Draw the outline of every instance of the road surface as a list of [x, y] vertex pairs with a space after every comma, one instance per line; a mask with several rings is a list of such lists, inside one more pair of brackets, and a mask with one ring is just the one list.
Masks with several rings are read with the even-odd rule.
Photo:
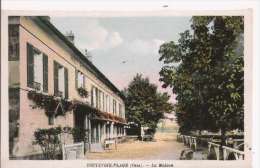
[[104, 160], [108, 159], [117, 160], [129, 160], [127, 159], [134, 160], [178, 160], [180, 156], [181, 152], [185, 148], [183, 144], [176, 141], [176, 133], [172, 133], [166, 132], [167, 133], [157, 132], [155, 135], [155, 141], [153, 142], [147, 142], [137, 141], [127, 142], [120, 144], [118, 144], [117, 150], [113, 149], [114, 150], [106, 150], [105, 152], [99, 153], [88, 153], [86, 157], [86, 159], [99, 159]]

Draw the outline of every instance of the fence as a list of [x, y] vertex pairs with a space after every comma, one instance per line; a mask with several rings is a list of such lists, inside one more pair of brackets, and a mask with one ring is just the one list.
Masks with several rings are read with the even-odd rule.
[[65, 143], [62, 148], [62, 155], [63, 160], [73, 160], [80, 159], [84, 158], [84, 143], [82, 142], [78, 143], [65, 145]]
[[[243, 160], [244, 158], [244, 152], [237, 149], [226, 146], [222, 146], [222, 147], [220, 145], [212, 142], [208, 142], [209, 146], [208, 147], [209, 153], [212, 147], [213, 148], [216, 154], [217, 160], [221, 159], [220, 158], [220, 153], [221, 147], [223, 151], [223, 160]], [[242, 144], [244, 143], [240, 144], [240, 145], [244, 145]]]
[[[241, 139], [235, 139], [231, 140], [233, 144], [233, 148], [226, 146], [220, 146], [222, 145], [218, 144], [219, 140], [215, 140], [211, 139], [213, 140], [207, 142], [208, 144], [208, 155], [215, 153], [216, 159], [219, 160], [222, 158], [224, 160], [243, 160], [244, 158], [244, 152], [237, 149], [240, 147], [245, 144], [242, 142], [245, 140]], [[177, 137], [177, 141], [179, 142], [183, 142], [184, 144], [185, 145], [191, 147], [189, 148], [193, 148], [194, 146], [194, 151], [198, 150], [197, 149], [198, 142], [198, 138], [196, 137], [186, 135], [182, 135], [178, 134]], [[222, 150], [223, 152], [220, 151]], [[227, 141], [226, 142], [227, 144]]]
[[190, 147], [191, 148], [193, 148], [196, 152], [197, 148], [197, 138], [192, 136], [182, 135], [177, 135], [177, 141], [182, 142], [186, 145]]

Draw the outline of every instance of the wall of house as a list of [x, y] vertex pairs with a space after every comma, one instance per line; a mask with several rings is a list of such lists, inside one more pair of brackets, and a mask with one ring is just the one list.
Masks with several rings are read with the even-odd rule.
[[[27, 43], [29, 43], [48, 56], [48, 95], [54, 95], [54, 87], [53, 64], [54, 60], [68, 69], [68, 91], [70, 100], [76, 99], [82, 101], [86, 101], [90, 103], [91, 95], [85, 100], [79, 96], [75, 86], [75, 69], [77, 69], [83, 73], [86, 77], [85, 86], [87, 91], [90, 93], [92, 85], [93, 86], [97, 87], [105, 93], [110, 95], [112, 101], [112, 96], [118, 103], [122, 104], [123, 114], [124, 112], [124, 101], [91, 73], [74, 57], [72, 52], [58, 39], [56, 39], [54, 35], [47, 33], [30, 19], [26, 17], [20, 17], [19, 38], [19, 46], [20, 54], [19, 70], [17, 73], [20, 78], [19, 84], [20, 88], [19, 96], [20, 94], [20, 116], [18, 138], [17, 142], [14, 146], [13, 153], [16, 156], [30, 155], [40, 152], [39, 146], [35, 145], [31, 145], [34, 139], [34, 131], [39, 128], [48, 128], [58, 126], [65, 126], [74, 127], [74, 116], [72, 111], [68, 112], [65, 116], [59, 116], [55, 118], [54, 125], [49, 125], [47, 117], [43, 109], [32, 109], [33, 102], [29, 100], [27, 96], [28, 92], [31, 88], [27, 87]], [[66, 138], [67, 143], [72, 143], [72, 137]], [[109, 111], [112, 112], [112, 103]]]
[[17, 142], [18, 138], [19, 130], [20, 101], [20, 98], [19, 93], [20, 95], [19, 86], [19, 72], [19, 60], [19, 32], [18, 19], [14, 19], [13, 22], [9, 24], [8, 39], [9, 37], [9, 49], [8, 53], [9, 67], [9, 74], [13, 74], [14, 75], [9, 75], [9, 80], [8, 78], [9, 86], [9, 138], [9, 150], [10, 156], [12, 156], [14, 147]]
[[[31, 34], [24, 30], [22, 32], [27, 35], [27, 40], [24, 40], [21, 50], [26, 58], [26, 42], [29, 42], [43, 52], [49, 57], [49, 93], [53, 94], [53, 72], [52, 74], [53, 68], [53, 60], [55, 60], [61, 64], [68, 68], [69, 74], [69, 99], [77, 99], [83, 101], [85, 100], [80, 97], [76, 89], [75, 84], [75, 69], [81, 71], [86, 77], [85, 86], [87, 90], [90, 93], [92, 85], [96, 87], [106, 94], [108, 94], [111, 98], [115, 99], [118, 103], [122, 104], [124, 114], [124, 103], [122, 99], [117, 95], [107, 86], [103, 83], [95, 76], [91, 73], [77, 60], [75, 58], [70, 50], [57, 39], [56, 40], [54, 35], [52, 36], [48, 34], [29, 19], [26, 17], [21, 17], [21, 23]], [[22, 87], [26, 87], [27, 78], [23, 78], [23, 82], [21, 85]], [[89, 96], [86, 101], [90, 103], [91, 99], [91, 96]], [[26, 65], [26, 59], [24, 59], [23, 58], [24, 64], [22, 65]], [[113, 112], [112, 111], [112, 104], [109, 111]], [[36, 41], [38, 45], [34, 45]], [[23, 74], [26, 76], [26, 73]], [[36, 36], [37, 38], [33, 37]], [[26, 68], [26, 66], [23, 67]]]

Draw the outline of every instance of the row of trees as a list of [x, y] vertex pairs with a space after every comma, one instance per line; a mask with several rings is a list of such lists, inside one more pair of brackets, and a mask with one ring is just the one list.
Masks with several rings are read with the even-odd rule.
[[243, 108], [244, 100], [243, 96], [244, 90], [244, 69], [243, 54], [244, 18], [240, 16], [228, 17], [230, 16], [196, 16], [191, 18], [191, 28], [180, 34], [180, 37], [177, 43], [172, 41], [162, 44], [159, 51], [160, 55], [159, 61], [163, 62], [164, 64], [160, 72], [160, 79], [163, 83], [164, 88], [168, 87], [172, 88], [173, 93], [177, 95], [175, 109], [178, 124], [180, 125], [180, 132], [185, 133], [194, 130], [221, 130], [224, 139], [226, 131], [238, 128], [243, 130], [243, 126], [244, 112]]

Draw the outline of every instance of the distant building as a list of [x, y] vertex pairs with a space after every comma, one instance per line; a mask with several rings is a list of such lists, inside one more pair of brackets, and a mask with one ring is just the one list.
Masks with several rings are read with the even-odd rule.
[[[74, 45], [70, 40], [74, 40], [74, 37], [67, 38], [50, 22], [48, 17], [9, 17], [9, 109], [10, 157], [22, 157], [36, 154], [40, 152], [40, 148], [36, 145], [32, 145], [34, 138], [34, 132], [39, 128], [49, 128], [58, 126], [65, 127], [65, 126], [74, 127], [85, 128], [89, 130], [88, 136], [90, 144], [90, 148], [103, 145], [105, 139], [118, 138], [125, 136], [125, 110], [124, 97], [120, 92]], [[46, 115], [46, 110], [39, 108], [34, 108], [35, 102], [42, 98], [53, 94], [53, 98], [58, 102], [51, 114]], [[61, 100], [65, 100], [74, 108], [67, 108], [65, 115], [58, 115], [59, 110], [63, 112], [65, 108]], [[68, 137], [65, 143], [73, 143], [72, 137]]]

